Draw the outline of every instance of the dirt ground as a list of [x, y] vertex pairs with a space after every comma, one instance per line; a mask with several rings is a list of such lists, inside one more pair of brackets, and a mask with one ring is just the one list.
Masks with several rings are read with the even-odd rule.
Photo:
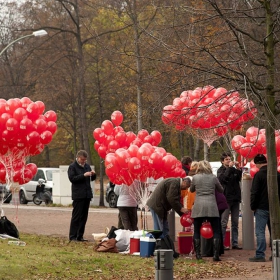
[[[65, 207], [51, 207], [28, 205], [19, 205], [15, 206], [10, 204], [8, 205], [3, 205], [2, 209], [7, 217], [16, 224], [20, 233], [25, 233], [54, 236], [63, 236], [68, 239], [69, 227], [72, 209]], [[267, 248], [267, 262], [261, 263], [252, 263], [248, 261], [248, 258], [254, 256], [254, 250], [233, 250], [225, 251], [225, 254], [221, 256], [222, 261], [233, 261], [242, 268], [243, 268], [247, 271], [246, 275], [237, 275], [233, 278], [225, 278], [223, 279], [235, 280], [252, 279], [256, 280], [273, 279], [272, 261], [268, 261], [270, 254], [270, 248]], [[106, 227], [117, 226], [118, 210], [109, 208], [90, 208], [88, 220], [84, 237], [93, 242], [92, 233], [103, 233]], [[145, 220], [147, 226], [144, 228], [152, 229], [153, 225], [150, 213], [147, 213]], [[176, 233], [181, 230], [180, 219], [176, 215], [175, 222]], [[241, 235], [242, 219], [240, 217], [240, 232], [239, 237], [240, 241], [240, 245], [242, 245]], [[138, 227], [141, 228], [141, 220], [142, 222], [140, 210]], [[204, 258], [207, 260], [212, 261], [212, 258]], [[177, 247], [177, 241], [175, 241], [175, 246]], [[182, 258], [187, 256], [181, 255]]]

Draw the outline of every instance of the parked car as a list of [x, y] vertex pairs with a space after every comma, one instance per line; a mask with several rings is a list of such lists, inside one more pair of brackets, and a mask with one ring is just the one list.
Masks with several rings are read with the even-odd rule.
[[52, 192], [53, 182], [53, 171], [57, 171], [60, 169], [58, 168], [38, 168], [36, 175], [27, 183], [20, 186], [20, 190], [19, 195], [20, 204], [26, 204], [33, 201], [33, 196], [36, 192], [36, 188], [38, 184], [38, 180], [40, 179], [44, 179], [45, 183], [45, 188]]
[[6, 184], [0, 184], [0, 201], [4, 200], [2, 201], [5, 203], [10, 203], [12, 199], [12, 194], [10, 190], [8, 188]]
[[114, 184], [111, 182], [110, 181], [107, 185], [106, 190], [106, 197], [105, 195], [106, 200], [109, 205], [110, 208], [115, 208], [117, 207], [117, 203], [118, 197], [115, 193], [114, 190], [115, 184]]

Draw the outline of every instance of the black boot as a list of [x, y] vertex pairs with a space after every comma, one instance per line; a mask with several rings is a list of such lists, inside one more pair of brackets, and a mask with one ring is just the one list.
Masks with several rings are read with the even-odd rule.
[[219, 259], [220, 247], [220, 239], [213, 239], [213, 256], [214, 254], [213, 259], [215, 261], [221, 261], [220, 257]]
[[196, 254], [196, 259], [198, 260], [202, 259], [201, 254], [201, 245], [200, 241], [201, 243], [200, 239], [194, 239], [194, 246]]

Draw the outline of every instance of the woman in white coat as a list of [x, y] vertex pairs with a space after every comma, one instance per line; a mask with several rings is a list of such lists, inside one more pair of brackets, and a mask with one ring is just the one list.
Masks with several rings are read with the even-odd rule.
[[116, 185], [115, 184], [114, 191], [118, 197], [117, 205], [124, 229], [133, 231], [138, 230], [137, 224], [138, 224], [137, 203], [135, 191], [135, 184], [128, 186], [124, 184], [120, 185]]

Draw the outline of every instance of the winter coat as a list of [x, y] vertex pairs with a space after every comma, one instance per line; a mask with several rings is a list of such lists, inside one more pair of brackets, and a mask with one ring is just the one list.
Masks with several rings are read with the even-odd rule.
[[219, 213], [215, 196], [215, 192], [216, 188], [219, 192], [223, 192], [223, 188], [215, 175], [213, 174], [197, 173], [199, 174], [194, 175], [192, 179], [190, 190], [192, 192], [196, 192], [196, 196], [191, 216], [192, 218], [205, 217], [219, 217]]
[[136, 195], [135, 191], [136, 187], [133, 184], [129, 186], [122, 184], [124, 185], [115, 185], [114, 190], [114, 191], [118, 197], [117, 206], [118, 207], [137, 207]]
[[[257, 209], [265, 210], [269, 211], [268, 187], [267, 182], [267, 165], [263, 165], [255, 175], [253, 179], [252, 184], [250, 200], [250, 204], [251, 210], [255, 211]], [[280, 173], [277, 172], [278, 188], [278, 194], [280, 197]]]
[[148, 206], [153, 209], [160, 219], [167, 219], [167, 213], [172, 209], [177, 212], [180, 217], [184, 214], [180, 211], [183, 206], [180, 202], [181, 186], [181, 179], [179, 178], [168, 178], [163, 180], [158, 184], [153, 192], [147, 202], [147, 206]]
[[220, 211], [228, 209], [228, 206], [226, 198], [224, 194], [220, 192], [219, 193], [216, 189], [215, 194], [218, 210]]
[[84, 173], [91, 171], [91, 169], [90, 165], [86, 163], [84, 166], [79, 165], [77, 161], [75, 161], [69, 166], [68, 171], [68, 177], [71, 183], [72, 183], [71, 187], [72, 193], [72, 200], [89, 199], [93, 198], [93, 196], [90, 181], [92, 181], [96, 179], [96, 174], [86, 177], [85, 178]]
[[226, 197], [228, 203], [233, 202], [241, 202], [241, 192], [240, 183], [242, 175], [242, 171], [237, 169], [233, 167], [228, 167], [228, 168], [223, 165], [217, 170], [217, 176], [224, 189], [224, 193]]

